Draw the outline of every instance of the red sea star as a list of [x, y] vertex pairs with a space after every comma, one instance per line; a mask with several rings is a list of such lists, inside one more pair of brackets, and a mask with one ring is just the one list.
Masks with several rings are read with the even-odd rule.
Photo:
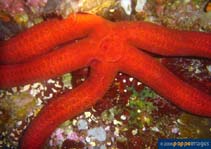
[[137, 78], [152, 88], [159, 94], [168, 99], [180, 108], [192, 113], [204, 116], [211, 117], [211, 96], [204, 93], [192, 87], [179, 79], [172, 73], [155, 59], [147, 53], [152, 53], [167, 56], [195, 56], [211, 58], [211, 34], [207, 33], [180, 31], [164, 28], [164, 27], [144, 22], [111, 22], [94, 15], [81, 14], [72, 15], [65, 20], [54, 19], [41, 23], [9, 40], [1, 43], [0, 48], [1, 52], [0, 59], [0, 88], [6, 88], [51, 78], [70, 72], [83, 67], [91, 67], [91, 72], [90, 77], [81, 85], [71, 91], [64, 94], [59, 97], [52, 100], [42, 109], [38, 116], [29, 126], [24, 134], [21, 144], [21, 148], [28, 149], [37, 149], [42, 147], [48, 137], [57, 126], [66, 120], [75, 116], [94, 105], [105, 93], [111, 84], [117, 72], [121, 71]]

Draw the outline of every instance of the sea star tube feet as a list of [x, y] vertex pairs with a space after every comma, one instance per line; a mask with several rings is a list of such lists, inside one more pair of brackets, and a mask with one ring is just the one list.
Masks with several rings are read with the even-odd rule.
[[[21, 144], [22, 148], [41, 148], [52, 131], [62, 122], [77, 115], [90, 107], [97, 102], [98, 99], [102, 97], [110, 85], [117, 71], [121, 71], [134, 76], [144, 83], [149, 86], [162, 96], [169, 100], [184, 110], [198, 115], [211, 117], [211, 95], [206, 94], [189, 85], [178, 78], [148, 53], [152, 53], [164, 56], [194, 56], [207, 58], [211, 58], [211, 33], [204, 33], [185, 31], [178, 31], [153, 24], [144, 22], [132, 22], [124, 21], [115, 23], [93, 15], [81, 14], [75, 14], [73, 21], [73, 16], [64, 20], [53, 19], [35, 26], [32, 28], [3, 43], [0, 50], [4, 55], [0, 61], [0, 88], [8, 88], [10, 87], [47, 79], [61, 75], [83, 67], [87, 67], [91, 66], [92, 72], [90, 77], [85, 83], [73, 90], [64, 94], [57, 98], [51, 100], [29, 126], [21, 140]], [[59, 31], [53, 24], [55, 23], [59, 25]], [[77, 26], [74, 27], [74, 21], [77, 20]], [[71, 28], [71, 22], [73, 27], [76, 31]], [[46, 33], [45, 28], [49, 28]], [[26, 54], [22, 57], [22, 52]], [[36, 40], [37, 36], [41, 39]], [[29, 42], [28, 38], [33, 40]], [[23, 49], [18, 47], [22, 45]], [[22, 58], [16, 60], [19, 56]], [[32, 51], [26, 49], [33, 49]]]

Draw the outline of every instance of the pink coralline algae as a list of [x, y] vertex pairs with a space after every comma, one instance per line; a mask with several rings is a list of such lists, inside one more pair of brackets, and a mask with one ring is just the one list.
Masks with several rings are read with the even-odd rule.
[[27, 0], [27, 4], [31, 5], [32, 6], [37, 7], [42, 6], [46, 4], [48, 0]]
[[2, 10], [8, 13], [9, 14], [14, 15], [16, 14], [25, 12], [27, 7], [32, 8], [38, 9], [39, 8], [43, 7], [47, 4], [48, 0], [0, 0], [0, 10]]
[[71, 132], [73, 133], [69, 133], [67, 136], [67, 139], [77, 141], [82, 141], [83, 143], [84, 139], [82, 136], [77, 136], [79, 135], [75, 132]]
[[23, 12], [24, 10], [24, 1], [22, 0], [0, 0], [0, 10], [1, 10], [12, 13], [12, 14], [17, 13]]

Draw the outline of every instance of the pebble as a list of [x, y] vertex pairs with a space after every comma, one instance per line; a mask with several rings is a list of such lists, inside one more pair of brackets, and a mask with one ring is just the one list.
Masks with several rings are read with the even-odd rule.
[[147, 1], [148, 0], [137, 0], [137, 3], [135, 8], [136, 12], [140, 12], [144, 10], [143, 9]]
[[131, 0], [121, 0], [120, 3], [121, 6], [124, 10], [127, 15], [130, 15], [132, 12], [132, 4]]
[[129, 79], [130, 83], [131, 82], [135, 79], [131, 77]]
[[39, 92], [40, 94], [40, 90], [38, 89], [31, 89], [30, 92], [30, 93], [34, 98]]
[[57, 82], [55, 85], [55, 87], [60, 88], [62, 88], [62, 86]]
[[30, 88], [30, 84], [29, 84], [27, 85], [26, 85], [22, 87], [21, 86], [20, 92], [24, 92], [29, 90]]
[[151, 130], [157, 132], [161, 131], [156, 127], [152, 127]]
[[117, 120], [113, 120], [113, 124], [116, 125], [122, 125], [122, 122]]
[[115, 127], [114, 135], [117, 136], [119, 136], [119, 128]]
[[43, 103], [41, 99], [39, 98], [37, 98], [36, 103], [37, 101], [36, 105], [39, 106]]
[[51, 99], [53, 96], [52, 92], [51, 94], [50, 92], [49, 96], [44, 96], [44, 98], [42, 99], [46, 100]]
[[77, 122], [78, 121], [74, 119], [72, 122], [73, 126], [76, 126]]
[[77, 125], [78, 129], [80, 130], [84, 130], [88, 129], [88, 124], [86, 120], [82, 119], [80, 120], [78, 120]]
[[16, 124], [16, 126], [18, 126], [22, 125], [22, 121], [18, 121]]
[[35, 89], [35, 88], [42, 87], [43, 89], [43, 85], [40, 83], [34, 83], [31, 87]]
[[56, 83], [55, 82], [55, 80], [49, 79], [47, 82], [47, 83], [52, 84]]
[[211, 65], [207, 65], [209, 66], [206, 66], [206, 68], [211, 75]]
[[87, 131], [88, 137], [92, 138], [94, 140], [101, 141], [101, 142], [106, 140], [106, 134], [105, 130], [101, 127], [96, 127], [92, 129], [90, 129]]
[[54, 92], [52, 93], [57, 93], [57, 90], [53, 88], [51, 90]]
[[179, 131], [179, 129], [177, 128], [172, 128], [171, 132], [175, 134], [177, 134]]
[[105, 143], [109, 146], [111, 146], [112, 143], [110, 142]]
[[125, 115], [121, 115], [120, 119], [121, 117], [121, 120], [126, 120], [127, 119]]
[[13, 93], [16, 93], [17, 91], [17, 87], [13, 87], [12, 89]]
[[138, 129], [134, 129], [133, 131], [132, 129], [132, 135], [136, 135], [138, 133]]
[[84, 112], [85, 118], [88, 118], [92, 115], [91, 112]]
[[100, 146], [100, 149], [106, 149], [106, 145], [104, 144]]

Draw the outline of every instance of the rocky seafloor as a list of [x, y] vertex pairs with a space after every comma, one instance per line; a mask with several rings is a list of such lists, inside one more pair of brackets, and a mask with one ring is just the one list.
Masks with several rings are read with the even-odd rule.
[[[161, 138], [211, 138], [211, 119], [192, 115], [182, 111], [158, 95], [152, 90], [134, 78], [119, 72], [112, 86], [103, 99], [99, 101], [97, 105], [71, 120], [66, 121], [58, 128], [54, 132], [49, 139], [46, 148], [61, 148], [65, 149], [70, 148], [95, 148], [106, 149], [104, 148], [123, 149], [156, 148], [158, 139]], [[26, 29], [51, 17], [59, 16], [65, 18], [71, 13], [82, 12], [98, 14], [112, 21], [129, 20], [141, 20], [148, 21], [181, 30], [186, 30], [207, 32], [211, 32], [211, 12], [207, 0], [186, 0], [182, 1], [178, 0], [115, 0], [48, 0], [6, 0], [8, 1], [0, 0], [0, 39], [5, 40]], [[68, 90], [70, 90], [86, 80], [88, 73], [88, 69], [84, 69], [71, 73], [67, 73], [60, 77], [50, 79], [45, 81], [0, 91], [0, 148], [17, 148], [22, 133], [28, 124], [37, 114], [44, 105], [54, 97]], [[180, 58], [169, 58], [161, 57], [160, 59], [164, 65], [176, 74], [176, 75], [190, 84], [210, 94], [211, 94], [211, 61], [206, 59]]]

